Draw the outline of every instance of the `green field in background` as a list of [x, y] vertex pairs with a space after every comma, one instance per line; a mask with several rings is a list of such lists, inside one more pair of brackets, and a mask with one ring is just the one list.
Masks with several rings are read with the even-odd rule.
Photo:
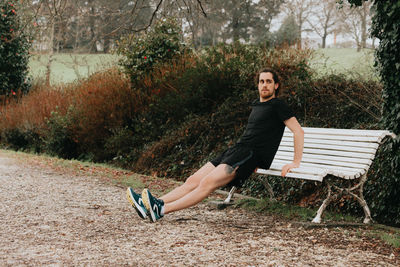
[[[359, 74], [365, 77], [372, 77], [376, 75], [373, 68], [374, 56], [373, 50], [369, 49], [365, 49], [360, 52], [356, 52], [356, 49], [346, 48], [330, 48], [328, 49], [319, 49], [315, 51], [315, 55], [310, 64], [312, 68], [316, 70], [319, 75], [323, 75], [333, 73], [341, 73], [354, 76]], [[118, 58], [116, 55], [108, 54], [54, 54], [51, 69], [51, 84], [69, 83], [77, 80], [76, 70], [81, 77], [87, 77], [91, 74], [111, 67], [117, 64]], [[33, 55], [30, 60], [30, 73], [34, 79], [45, 78], [46, 67], [49, 57], [46, 55]], [[79, 67], [72, 67], [77, 64]]]
[[376, 78], [377, 76], [376, 70], [374, 68], [374, 50], [370, 49], [364, 49], [359, 52], [355, 49], [349, 48], [330, 48], [328, 49], [320, 49], [316, 50], [313, 60], [311, 62], [311, 67], [320, 75], [335, 73], [335, 74], [340, 73], [344, 74], [347, 76], [356, 76], [360, 75], [366, 78]]
[[[81, 77], [87, 77], [91, 74], [111, 67], [117, 64], [118, 58], [117, 56], [110, 54], [54, 54], [51, 66], [51, 83], [53, 84], [67, 83], [72, 82], [78, 79], [77, 71]], [[31, 76], [35, 79], [45, 78], [46, 72], [46, 67], [49, 59], [48, 55], [42, 54], [44, 55], [32, 55], [29, 64]]]

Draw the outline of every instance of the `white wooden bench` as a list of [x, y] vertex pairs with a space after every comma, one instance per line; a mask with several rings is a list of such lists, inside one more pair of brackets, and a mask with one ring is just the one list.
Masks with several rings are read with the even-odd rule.
[[[304, 138], [304, 150], [302, 160], [299, 168], [292, 169], [286, 176], [287, 177], [323, 182], [324, 178], [328, 175], [350, 180], [354, 180], [355, 183], [351, 183], [345, 188], [335, 185], [330, 180], [325, 179], [328, 189], [327, 196], [318, 210], [316, 215], [312, 222], [316, 223], [320, 223], [322, 214], [330, 202], [335, 199], [344, 194], [348, 194], [356, 198], [363, 209], [365, 214], [364, 223], [370, 223], [372, 220], [369, 208], [363, 196], [363, 186], [367, 178], [367, 172], [372, 163], [378, 148], [385, 136], [390, 136], [394, 138], [394, 134], [384, 130], [361, 130], [345, 129], [323, 128], [313, 128], [303, 127], [305, 133]], [[293, 134], [286, 128], [282, 140], [275, 157], [271, 165], [270, 169], [257, 169], [255, 173], [276, 176], [280, 176], [283, 165], [292, 162], [294, 153], [293, 142]], [[225, 202], [229, 202], [234, 194], [236, 188], [233, 187]], [[336, 191], [334, 194], [332, 188]]]

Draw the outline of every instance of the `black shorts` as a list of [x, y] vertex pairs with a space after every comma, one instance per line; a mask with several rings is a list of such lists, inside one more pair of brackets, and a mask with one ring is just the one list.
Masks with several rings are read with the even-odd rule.
[[220, 164], [226, 164], [230, 166], [235, 169], [237, 166], [236, 174], [235, 178], [230, 182], [230, 185], [239, 186], [254, 172], [258, 165], [259, 161], [253, 150], [245, 146], [240, 145], [236, 145], [226, 150], [217, 157], [210, 161], [216, 168]]

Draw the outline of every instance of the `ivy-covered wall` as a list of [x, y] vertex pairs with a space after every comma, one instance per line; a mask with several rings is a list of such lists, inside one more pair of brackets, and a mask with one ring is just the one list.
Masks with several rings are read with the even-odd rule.
[[[381, 0], [375, 0], [373, 4], [373, 9], [375, 13], [373, 17], [372, 30], [371, 34], [380, 40], [380, 44], [376, 51], [376, 60], [375, 64], [380, 75], [383, 86], [382, 96], [383, 100], [382, 111], [383, 115], [381, 123], [383, 128], [387, 129], [395, 133], [398, 136], [393, 140], [389, 141], [383, 149], [386, 158], [390, 159], [388, 163], [383, 166], [379, 169], [381, 195], [385, 195], [377, 203], [373, 203], [372, 206], [379, 207], [376, 215], [380, 216], [379, 212], [384, 209], [392, 211], [392, 215], [389, 214], [385, 215], [387, 222], [400, 223], [399, 218], [395, 215], [400, 213], [400, 0], [393, 1]], [[356, 5], [362, 5], [365, 0], [348, 0], [349, 3]], [[374, 190], [378, 192], [378, 187]], [[391, 221], [396, 217], [395, 221]]]

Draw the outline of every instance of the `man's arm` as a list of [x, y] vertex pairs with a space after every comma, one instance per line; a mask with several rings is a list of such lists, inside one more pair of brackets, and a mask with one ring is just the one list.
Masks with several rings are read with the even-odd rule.
[[293, 162], [285, 165], [282, 168], [281, 176], [285, 177], [287, 173], [290, 172], [290, 169], [299, 167], [302, 157], [303, 153], [304, 141], [304, 130], [303, 130], [295, 117], [292, 117], [283, 122], [290, 129], [294, 136], [294, 157]]

